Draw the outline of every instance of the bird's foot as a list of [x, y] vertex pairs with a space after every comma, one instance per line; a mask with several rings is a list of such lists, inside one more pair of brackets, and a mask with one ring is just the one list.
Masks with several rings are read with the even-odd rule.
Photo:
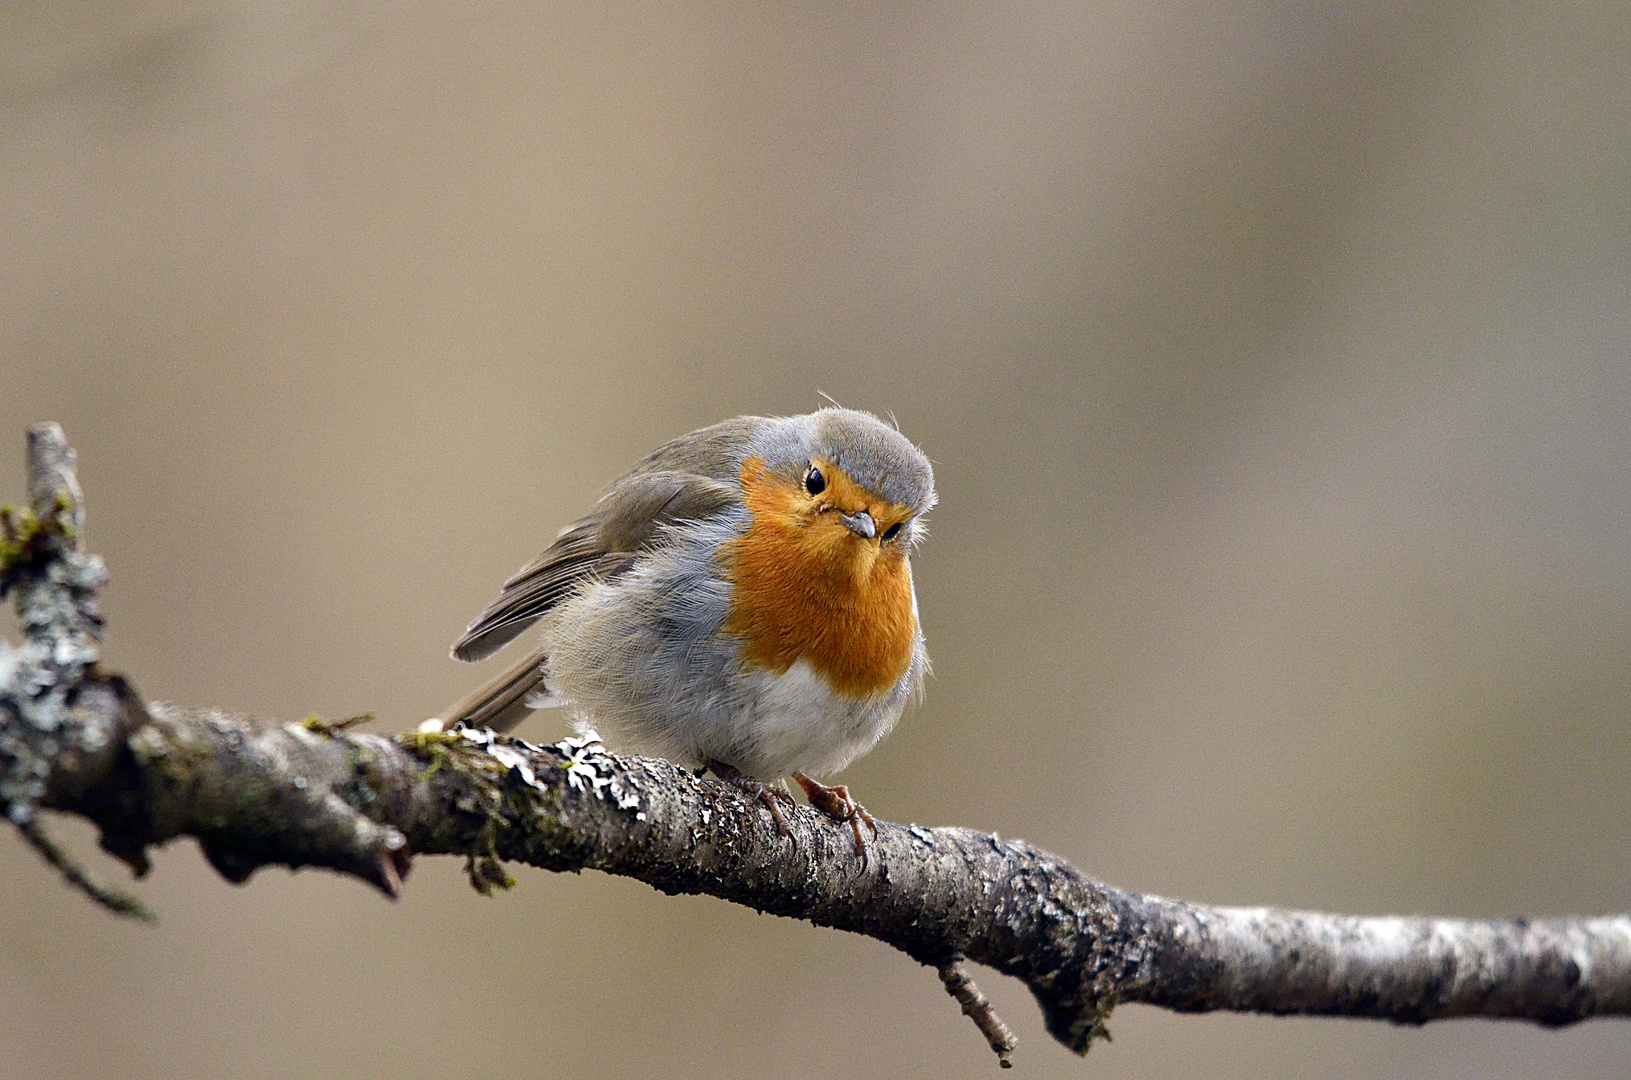
[[778, 785], [771, 785], [747, 776], [733, 767], [717, 761], [708, 761], [706, 767], [720, 779], [731, 785], [768, 809], [780, 836], [787, 837], [796, 849], [797, 842], [789, 826], [782, 806], [783, 802], [791, 810], [797, 805], [789, 794]]
[[853, 832], [856, 854], [861, 858], [864, 867], [867, 860], [867, 844], [862, 831], [863, 822], [871, 831], [873, 840], [877, 838], [878, 830], [875, 820], [864, 808], [853, 799], [845, 785], [826, 786], [801, 773], [795, 772], [790, 776], [803, 790], [812, 806], [838, 823], [849, 823]]

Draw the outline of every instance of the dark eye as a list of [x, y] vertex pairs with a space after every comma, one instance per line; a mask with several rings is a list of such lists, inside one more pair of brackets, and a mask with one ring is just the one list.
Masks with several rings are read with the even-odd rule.
[[817, 467], [811, 466], [804, 479], [804, 485], [809, 495], [817, 495], [824, 491], [826, 486], [825, 478]]
[[903, 523], [898, 522], [890, 527], [882, 534], [882, 541], [887, 542], [893, 540], [901, 531]]

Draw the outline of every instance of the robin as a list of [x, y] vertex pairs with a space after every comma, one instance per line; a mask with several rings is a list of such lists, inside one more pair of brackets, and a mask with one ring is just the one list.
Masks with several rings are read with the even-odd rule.
[[790, 835], [779, 801], [791, 802], [780, 782], [786, 776], [799, 784], [814, 807], [853, 830], [857, 855], [866, 857], [862, 825], [877, 826], [843, 785], [828, 786], [811, 777], [833, 775], [874, 747], [893, 727], [928, 670], [908, 555], [924, 534], [923, 516], [936, 502], [930, 460], [899, 432], [865, 411], [827, 408], [794, 418], [735, 417], [660, 446], [611, 486], [589, 515], [567, 526], [538, 558], [516, 573], [451, 648], [459, 661], [480, 661], [538, 623], [542, 642], [516, 664], [447, 710], [439, 720], [510, 730], [534, 709], [565, 706], [580, 733], [593, 727], [616, 749], [659, 756], [685, 767], [710, 770], [768, 807], [782, 835]]

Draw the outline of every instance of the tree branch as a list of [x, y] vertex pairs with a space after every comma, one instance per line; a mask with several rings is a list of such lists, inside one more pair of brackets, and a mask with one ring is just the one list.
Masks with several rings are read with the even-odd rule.
[[[1593, 1016], [1631, 1014], [1631, 916], [1556, 921], [1366, 918], [1254, 908], [1214, 908], [1130, 893], [1095, 882], [1046, 851], [968, 829], [880, 824], [868, 861], [856, 860], [849, 835], [807, 807], [789, 815], [793, 841], [781, 837], [763, 809], [728, 785], [698, 778], [661, 760], [615, 756], [590, 739], [540, 746], [479, 731], [417, 732], [387, 738], [320, 722], [257, 724], [224, 712], [145, 704], [125, 680], [98, 669], [95, 593], [103, 578], [100, 562], [78, 550], [80, 501], [61, 431], [44, 427], [31, 434], [32, 513], [8, 520], [0, 561], [0, 587], [15, 592], [26, 640], [0, 649], [0, 793], [9, 817], [50, 853], [33, 811], [40, 807], [82, 815], [100, 826], [102, 846], [144, 874], [148, 848], [190, 834], [221, 874], [240, 883], [264, 865], [324, 866], [398, 896], [415, 854], [463, 854], [473, 883], [483, 891], [510, 882], [501, 864], [512, 861], [557, 871], [589, 868], [640, 879], [667, 893], [700, 893], [876, 938], [933, 967], [1006, 1065], [1014, 1040], [962, 968], [965, 957], [1019, 979], [1031, 989], [1055, 1038], [1085, 1053], [1117, 1002], [1142, 1002], [1187, 1012], [1218, 1010], [1372, 1017], [1413, 1024], [1455, 1016], [1509, 1017], [1560, 1026]], [[53, 860], [93, 895], [108, 898], [58, 855]]]

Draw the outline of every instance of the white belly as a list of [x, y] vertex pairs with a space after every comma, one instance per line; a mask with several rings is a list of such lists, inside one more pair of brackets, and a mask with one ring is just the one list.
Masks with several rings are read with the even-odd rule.
[[907, 695], [890, 693], [859, 700], [833, 693], [825, 678], [801, 660], [779, 676], [763, 670], [737, 671], [731, 680], [735, 685], [725, 694], [667, 702], [667, 708], [620, 707], [598, 695], [575, 696], [567, 689], [574, 720], [579, 729], [595, 728], [614, 749], [665, 757], [684, 766], [695, 767], [717, 760], [750, 776], [768, 781], [797, 772], [829, 777], [869, 750], [896, 724]]
[[745, 773], [763, 778], [781, 777], [795, 771], [824, 776], [836, 773], [869, 750], [894, 726], [904, 702], [891, 701], [892, 694], [856, 699], [833, 693], [825, 678], [801, 659], [779, 676], [762, 670], [743, 673], [750, 686], [743, 707], [725, 718], [724, 744], [732, 749], [741, 761], [725, 760]]

